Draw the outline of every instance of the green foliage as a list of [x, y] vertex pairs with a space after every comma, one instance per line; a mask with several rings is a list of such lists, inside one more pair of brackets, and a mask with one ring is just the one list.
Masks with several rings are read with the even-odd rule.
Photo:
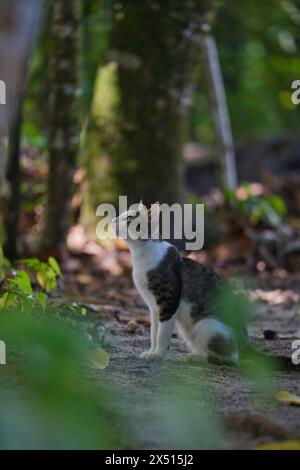
[[[53, 6], [51, 2], [45, 2], [43, 24], [41, 25], [39, 38], [33, 54], [30, 66], [30, 73], [24, 107], [24, 120], [22, 128], [22, 141], [26, 146], [33, 147], [43, 152], [47, 149], [47, 140], [49, 120], [49, 94], [51, 77], [49, 73], [51, 44], [50, 23]], [[112, 16], [111, 0], [89, 0], [81, 2], [81, 38], [78, 62], [81, 81], [80, 114], [84, 121], [90, 110], [94, 87], [94, 83], [99, 65], [104, 63], [110, 33]], [[44, 106], [39, 105], [44, 102]]]
[[246, 330], [246, 326], [250, 320], [252, 315], [252, 307], [250, 303], [244, 293], [238, 291], [232, 286], [226, 283], [225, 285], [220, 287], [215, 293], [215, 297], [214, 301], [216, 306], [217, 306], [218, 314], [224, 323], [231, 326], [232, 328], [243, 336], [243, 335]]
[[93, 97], [95, 79], [96, 79], [99, 66], [103, 65], [106, 55], [111, 30], [112, 12], [112, 0], [89, 0], [82, 2], [82, 13], [81, 17], [82, 31], [82, 40], [80, 54], [80, 62], [82, 65], [82, 108], [84, 115], [89, 113], [91, 104]]
[[242, 198], [238, 197], [237, 191], [231, 190], [226, 190], [225, 195], [226, 199], [234, 209], [247, 218], [247, 219], [252, 225], [256, 225], [262, 222], [273, 228], [277, 228], [282, 222], [286, 215], [287, 211], [284, 201], [280, 196], [272, 194], [268, 195], [256, 195], [252, 194], [250, 185], [244, 184], [242, 187]]
[[24, 264], [27, 269], [31, 272], [36, 273], [36, 278], [39, 284], [46, 292], [50, 292], [52, 290], [56, 288], [57, 282], [57, 278], [61, 275], [61, 271], [59, 266], [57, 262], [53, 257], [49, 257], [48, 262], [42, 262], [36, 258], [21, 260], [20, 263]]
[[68, 304], [67, 309], [75, 313], [79, 313], [79, 314], [84, 316], [87, 315], [88, 310], [87, 309], [84, 305], [79, 304], [75, 302], [71, 303], [73, 304]]
[[240, 357], [239, 370], [254, 391], [257, 399], [264, 398], [271, 398], [273, 391], [273, 386], [269, 379], [271, 374], [274, 370], [276, 363], [275, 358], [262, 353], [251, 347], [247, 334], [246, 326], [253, 317], [254, 306], [250, 302], [245, 294], [241, 290], [236, 291], [233, 286], [227, 284], [218, 289], [215, 300], [221, 320], [235, 331], [237, 335], [240, 353]]
[[[291, 102], [291, 82], [300, 77], [300, 61], [299, 57], [300, 37], [300, 32], [298, 24], [298, 8], [295, 1], [259, 0], [245, 0], [241, 3], [234, 0], [219, 1], [220, 7], [217, 11], [216, 18], [213, 26], [224, 79], [230, 114], [235, 140], [239, 141], [248, 139], [269, 137], [277, 134], [298, 132], [300, 108]], [[209, 103], [207, 89], [203, 74], [200, 69], [200, 79], [192, 107], [192, 112], [190, 122], [190, 139], [205, 143], [212, 143], [214, 139], [214, 132]]]
[[[66, 323], [55, 325], [53, 315], [39, 316], [35, 314], [47, 310], [47, 293], [55, 288], [57, 279], [61, 274], [61, 270], [56, 260], [51, 256], [46, 263], [34, 258], [18, 261], [26, 269], [14, 269], [3, 255], [2, 247], [0, 245], [0, 277], [3, 293], [0, 299], [0, 321], [1, 341], [5, 341], [8, 355], [7, 366], [1, 366], [0, 389], [0, 400], [7, 405], [0, 410], [0, 449], [98, 449], [118, 446], [118, 438], [112, 424], [112, 412], [106, 409], [106, 402], [111, 404], [114, 397], [110, 389], [108, 401], [103, 389], [97, 387], [97, 399], [84, 388], [82, 373], [83, 366], [100, 370], [107, 367], [109, 360], [107, 353], [100, 347], [93, 347], [78, 328], [76, 332]], [[31, 277], [39, 286], [39, 290], [33, 288]], [[22, 360], [17, 360], [20, 353]], [[18, 352], [16, 359], [14, 351]]]
[[252, 388], [256, 394], [257, 399], [265, 398], [269, 398], [273, 395], [274, 391], [274, 384], [270, 379], [270, 374], [275, 371], [276, 362], [275, 358], [262, 353], [261, 354], [254, 350], [250, 348], [243, 354], [243, 358], [240, 369], [242, 373], [249, 381]]
[[45, 151], [46, 149], [47, 144], [46, 139], [42, 132], [37, 126], [34, 122], [28, 120], [23, 123], [22, 130], [22, 136], [23, 144], [28, 147], [31, 148], [35, 148], [40, 151]]
[[[94, 94], [91, 106], [91, 114], [85, 138], [84, 162], [87, 172], [86, 190], [83, 195], [83, 204], [81, 221], [86, 227], [93, 226], [95, 210], [98, 205], [100, 200], [104, 200], [108, 201], [112, 200], [117, 191], [110, 174], [101, 180], [101, 185], [99, 185], [99, 176], [102, 176], [104, 168], [103, 161], [99, 156], [104, 154], [104, 148], [112, 154], [118, 151], [118, 147], [120, 140], [120, 127], [121, 119], [119, 106], [120, 98], [117, 82], [117, 64], [113, 63], [109, 63], [99, 69], [95, 82], [95, 87]], [[108, 160], [106, 163], [107, 169], [111, 167], [112, 162]], [[103, 136], [100, 143], [99, 139], [99, 135]]]
[[213, 399], [215, 395], [213, 388], [206, 378], [201, 367], [194, 368], [186, 367], [178, 380], [178, 366], [169, 365], [167, 372], [161, 376], [162, 385], [164, 392], [157, 396], [155, 401], [151, 420], [154, 420], [153, 426], [161, 444], [161, 448], [178, 449], [218, 449], [222, 448], [222, 440], [224, 439], [225, 427], [221, 418], [214, 412], [216, 408]]
[[[4, 283], [3, 288], [4, 292], [0, 298], [0, 311], [9, 307], [18, 307], [23, 311], [30, 307], [40, 309], [45, 313], [47, 302], [47, 293], [56, 288], [57, 283], [57, 279], [61, 274], [60, 268], [56, 260], [52, 257], [49, 258], [47, 263], [39, 260], [35, 258], [22, 260], [20, 262], [28, 270], [15, 269], [10, 266], [8, 261], [3, 256], [2, 249], [0, 246], [0, 279]], [[42, 290], [34, 290], [32, 286], [31, 279], [29, 273], [34, 274], [37, 282]]]
[[[0, 408], [0, 449], [103, 449], [120, 447], [119, 436], [115, 426], [113, 413], [115, 393], [108, 385], [104, 390], [102, 377], [97, 387], [97, 395], [84, 385], [83, 368], [88, 366], [90, 361], [90, 344], [83, 336], [64, 326], [55, 324], [44, 317], [38, 319], [31, 308], [26, 310], [27, 315], [21, 314], [18, 308], [9, 309], [0, 315], [1, 338], [7, 345], [7, 366], [1, 366], [0, 387], [0, 401], [6, 405]], [[98, 358], [96, 367], [100, 369]]]
[[[101, 347], [95, 347], [80, 328], [75, 329], [71, 321], [62, 321], [60, 316], [54, 315], [48, 304], [46, 294], [56, 286], [56, 280], [61, 274], [61, 270], [56, 260], [50, 256], [47, 263], [34, 258], [20, 261], [24, 269], [14, 269], [4, 257], [0, 246], [0, 270], [3, 293], [0, 299], [0, 321], [1, 341], [5, 341], [7, 353], [6, 366], [1, 366], [0, 387], [0, 400], [7, 405], [0, 410], [0, 449], [99, 449], [119, 446], [118, 435], [113, 424], [113, 415], [111, 407], [114, 394], [113, 390], [104, 391], [102, 383], [97, 389], [97, 398], [85, 389], [82, 372], [84, 367], [101, 370], [107, 367], [109, 360], [107, 353]], [[37, 315], [41, 310], [48, 315]], [[107, 409], [106, 403], [110, 403], [110, 410]], [[34, 284], [39, 284], [39, 288], [34, 288]]]
[[8, 259], [4, 257], [2, 246], [0, 244], [0, 284], [5, 278], [7, 269], [10, 267], [10, 263]]

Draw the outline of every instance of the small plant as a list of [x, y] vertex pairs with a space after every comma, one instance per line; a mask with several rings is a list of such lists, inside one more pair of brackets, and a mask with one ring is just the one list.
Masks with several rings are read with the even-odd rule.
[[6, 273], [10, 266], [10, 263], [8, 259], [4, 257], [2, 246], [0, 244], [0, 282], [1, 284], [4, 280], [6, 276]]
[[272, 194], [268, 195], [262, 194], [253, 194], [251, 185], [247, 184], [243, 184], [238, 190], [225, 190], [225, 199], [230, 203], [233, 208], [237, 210], [246, 217], [250, 224], [255, 226], [262, 222], [273, 228], [277, 228], [282, 222], [287, 212], [285, 204], [283, 200], [280, 196]]
[[[56, 260], [52, 257], [48, 258], [48, 262], [43, 262], [35, 258], [22, 260], [17, 263], [24, 265], [27, 270], [18, 269], [14, 269], [3, 255], [2, 249], [0, 246], [0, 282], [4, 284], [2, 288], [3, 293], [0, 297], [0, 309], [5, 309], [11, 307], [17, 307], [24, 311], [25, 309], [39, 307], [44, 313], [47, 303], [47, 293], [56, 288], [57, 284], [57, 279], [61, 274], [60, 268]], [[32, 286], [31, 279], [29, 273], [34, 274], [35, 278], [41, 289], [42, 290], [34, 290]]]
[[[33, 308], [20, 312], [19, 306], [0, 313], [0, 323], [1, 339], [6, 342], [8, 353], [8, 367], [1, 366], [0, 399], [5, 405], [0, 407], [0, 449], [77, 449], [120, 448], [120, 434], [117, 430], [117, 415], [111, 410], [118, 409], [111, 402], [119, 398], [111, 387], [105, 385], [99, 371], [108, 365], [108, 355], [98, 347], [91, 347], [90, 343], [80, 331], [66, 324], [62, 326], [59, 319], [54, 320], [46, 316], [37, 317]], [[98, 370], [99, 378], [99, 387], [97, 384], [97, 395], [85, 385], [84, 371], [87, 366]]]
[[39, 260], [35, 258], [20, 260], [19, 263], [23, 264], [29, 271], [35, 273], [37, 281], [41, 288], [48, 292], [56, 288], [57, 284], [57, 279], [61, 274], [61, 270], [57, 262], [53, 257], [49, 257], [47, 263]]

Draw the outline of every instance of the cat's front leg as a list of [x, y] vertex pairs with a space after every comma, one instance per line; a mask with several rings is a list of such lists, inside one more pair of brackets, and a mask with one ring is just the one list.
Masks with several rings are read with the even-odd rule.
[[151, 361], [164, 359], [169, 347], [172, 335], [174, 328], [176, 317], [174, 314], [169, 320], [159, 321], [158, 328], [156, 350], [152, 352], [150, 351], [142, 357]]
[[150, 308], [151, 328], [151, 346], [150, 350], [146, 351], [145, 351], [139, 356], [142, 358], [147, 359], [149, 355], [153, 354], [155, 351], [157, 344], [158, 321], [158, 310], [155, 308]]

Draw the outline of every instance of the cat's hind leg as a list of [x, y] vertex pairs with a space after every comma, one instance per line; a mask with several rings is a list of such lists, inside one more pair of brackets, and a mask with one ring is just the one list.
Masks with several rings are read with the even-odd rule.
[[232, 329], [218, 320], [211, 318], [200, 320], [193, 326], [193, 345], [195, 350], [199, 351], [200, 355], [204, 350], [207, 361], [214, 364], [235, 365], [238, 363], [238, 349], [234, 333]]

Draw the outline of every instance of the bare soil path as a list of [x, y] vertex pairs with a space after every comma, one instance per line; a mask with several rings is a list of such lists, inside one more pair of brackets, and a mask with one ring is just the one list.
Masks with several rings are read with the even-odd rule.
[[[120, 417], [120, 427], [129, 448], [169, 449], [210, 448], [240, 449], [253, 448], [264, 443], [300, 438], [300, 407], [291, 406], [278, 402], [275, 398], [276, 391], [285, 390], [300, 395], [300, 377], [299, 368], [294, 367], [290, 360], [290, 366], [281, 370], [262, 369], [261, 375], [253, 379], [251, 373], [229, 367], [187, 363], [186, 358], [186, 349], [182, 340], [175, 333], [167, 360], [162, 363], [150, 363], [140, 359], [140, 353], [149, 347], [149, 323], [147, 310], [132, 287], [129, 276], [121, 279], [119, 286], [108, 280], [102, 279], [101, 296], [94, 288], [77, 296], [79, 302], [86, 304], [93, 310], [87, 316], [90, 334], [109, 351], [110, 365], [103, 371], [87, 370], [86, 375], [86, 385], [97, 390], [97, 383], [113, 384], [121, 399], [114, 404]], [[252, 344], [261, 349], [290, 359], [292, 341], [300, 335], [300, 306], [299, 299], [294, 291], [273, 289], [270, 295], [267, 289], [253, 291], [250, 296], [258, 300], [255, 317], [248, 327]], [[268, 341], [263, 335], [274, 338]]]

